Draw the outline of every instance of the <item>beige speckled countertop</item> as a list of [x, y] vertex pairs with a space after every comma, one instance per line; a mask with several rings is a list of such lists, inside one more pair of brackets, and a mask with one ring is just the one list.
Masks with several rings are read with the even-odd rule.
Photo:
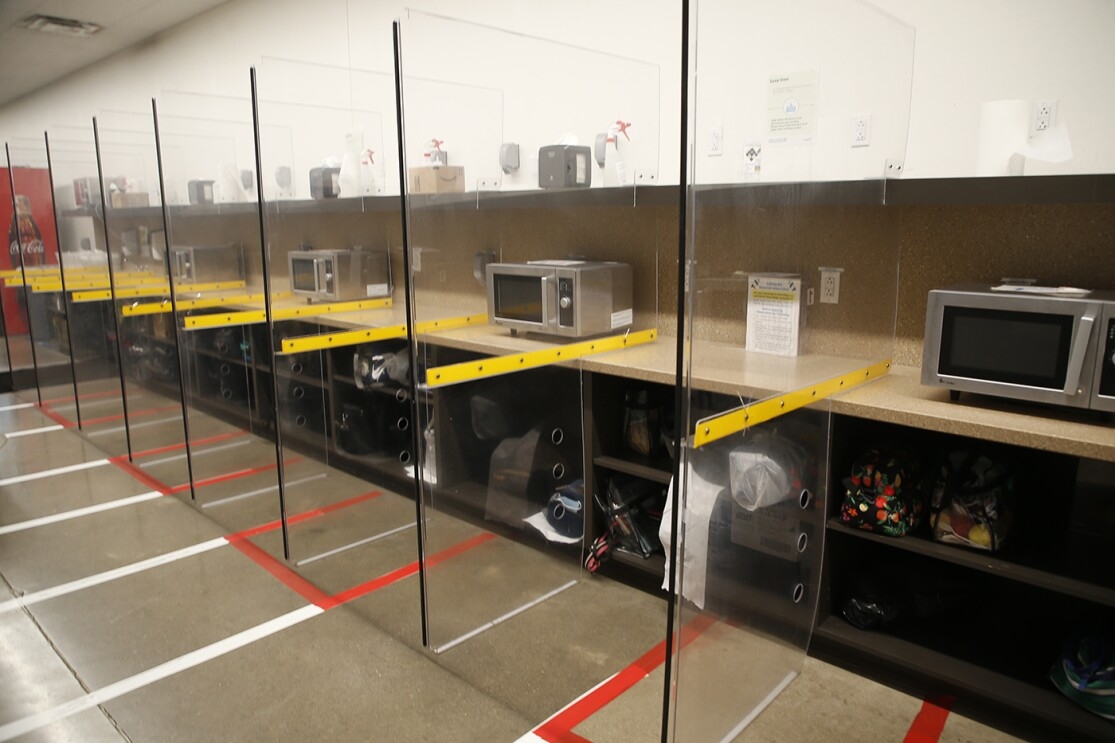
[[[951, 402], [947, 390], [922, 386], [919, 368], [896, 366], [886, 376], [830, 399], [833, 412], [907, 426], [1043, 450], [1115, 462], [1115, 424], [1081, 412], [1024, 406], [981, 396], [963, 395], [961, 402]], [[870, 360], [814, 355], [783, 357], [749, 353], [737, 345], [704, 343], [696, 351], [692, 374], [693, 384], [700, 389], [757, 399], [812, 384], [867, 366]], [[656, 342], [582, 358], [578, 362], [584, 370], [669, 385], [675, 383], [676, 338], [663, 336]], [[531, 336], [512, 336], [505, 328], [484, 325], [427, 334], [421, 340], [437, 345], [492, 355], [513, 354], [553, 347], [553, 343]], [[389, 309], [320, 316], [317, 321], [340, 328], [381, 327], [406, 321], [402, 302]], [[444, 317], [485, 312], [485, 308], [474, 302], [453, 302], [454, 307], [438, 307]]]
[[950, 402], [948, 390], [921, 386], [919, 368], [895, 366], [887, 376], [861, 386], [832, 399], [833, 412], [941, 432], [1107, 461], [1115, 461], [1115, 425], [1076, 412], [1018, 405], [985, 397], [964, 394], [959, 402]]

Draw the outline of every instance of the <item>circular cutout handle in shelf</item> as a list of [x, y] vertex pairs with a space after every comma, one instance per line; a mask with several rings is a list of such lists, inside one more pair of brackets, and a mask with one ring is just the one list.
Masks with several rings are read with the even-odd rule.
[[801, 583], [799, 583], [794, 586], [792, 598], [795, 604], [800, 603], [804, 597], [805, 593], [805, 586]]

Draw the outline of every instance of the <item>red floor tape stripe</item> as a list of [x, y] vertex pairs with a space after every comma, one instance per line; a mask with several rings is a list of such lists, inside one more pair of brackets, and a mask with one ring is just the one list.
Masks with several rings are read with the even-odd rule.
[[[156, 408], [152, 408], [136, 411], [130, 411], [127, 415], [128, 418], [148, 416], [163, 412], [167, 412], [173, 410], [181, 410], [181, 405], [171, 405]], [[86, 426], [92, 425], [120, 420], [124, 419], [125, 415], [124, 413], [84, 420], [82, 424]]]
[[[277, 468], [277, 464], [268, 464], [202, 479], [194, 482], [194, 489], [249, 476]], [[190, 489], [190, 483], [183, 483], [183, 484], [171, 487], [169, 493], [175, 493], [183, 492]], [[302, 457], [294, 457], [283, 461], [283, 465], [288, 465], [295, 464], [302, 461]]]
[[52, 420], [66, 428], [74, 427], [76, 423], [56, 412], [50, 409], [48, 405], [45, 403], [39, 407], [39, 408], [42, 413]]
[[[577, 726], [646, 677], [665, 661], [665, 644], [664, 640], [634, 662], [597, 688], [551, 718], [534, 731], [535, 735], [550, 743], [580, 743], [587, 740], [571, 731]], [[705, 615], [699, 615], [682, 627], [677, 650], [686, 646], [715, 623], [715, 618]]]
[[[120, 395], [119, 389], [95, 393], [89, 393], [78, 396], [77, 400], [84, 400], [104, 397], [116, 395]], [[63, 397], [55, 398], [43, 401], [43, 404], [54, 404], [68, 402], [74, 402], [75, 399], [72, 395]]]
[[[327, 608], [349, 602], [382, 588], [418, 572], [420, 562], [416, 561], [410, 564], [365, 583], [358, 585], [336, 594], [332, 598], [333, 604]], [[483, 533], [428, 557], [426, 561], [427, 567], [431, 567], [461, 554], [466, 551], [496, 538], [494, 534], [488, 533]]]
[[[236, 431], [199, 439], [191, 442], [191, 446], [195, 447], [217, 442], [231, 438], [247, 435], [248, 431]], [[177, 443], [142, 451], [137, 453], [133, 453], [133, 458], [140, 458], [173, 451], [180, 450], [185, 448], [185, 443]]]
[[[337, 503], [299, 513], [288, 518], [288, 524], [293, 524], [313, 518], [319, 517], [327, 514], [380, 496], [382, 493], [378, 491], [372, 491]], [[230, 541], [234, 539], [246, 539], [281, 528], [281, 520], [274, 521], [241, 531], [227, 537]]]
[[143, 471], [129, 461], [126, 455], [121, 455], [110, 457], [109, 461], [123, 471], [146, 486], [167, 496], [171, 491], [171, 487]]
[[324, 609], [332, 608], [332, 598], [323, 591], [302, 577], [278, 560], [250, 541], [240, 538], [229, 538], [230, 544], [269, 573], [274, 577], [308, 601]]
[[[227, 538], [232, 545], [306, 600], [325, 610], [331, 609], [374, 592], [417, 573], [419, 565], [417, 561], [392, 571], [377, 578], [330, 596], [243, 536], [247, 532], [242, 532]], [[481, 534], [447, 549], [428, 558], [428, 564], [432, 565], [454, 557], [476, 546], [495, 538], [494, 534]]]
[[945, 725], [954, 699], [947, 697], [941, 698], [931, 698], [924, 700], [921, 709], [912, 724], [904, 739], [904, 743], [937, 743]]

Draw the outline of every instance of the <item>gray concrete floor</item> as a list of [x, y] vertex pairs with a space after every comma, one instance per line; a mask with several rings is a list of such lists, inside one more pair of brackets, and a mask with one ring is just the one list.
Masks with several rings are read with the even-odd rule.
[[[190, 431], [197, 442], [194, 475], [202, 487], [184, 489], [181, 419], [148, 427], [133, 441], [134, 465], [110, 464], [0, 486], [0, 740], [57, 741], [373, 740], [378, 741], [659, 740], [664, 669], [653, 651], [665, 637], [665, 601], [609, 580], [587, 576], [559, 558], [492, 535], [476, 525], [435, 513], [426, 525], [430, 560], [427, 587], [431, 645], [440, 647], [469, 630], [572, 582], [565, 590], [452, 648], [435, 653], [422, 645], [414, 502], [307, 459], [288, 464], [289, 493], [291, 560], [282, 555], [272, 447], [242, 430], [194, 412]], [[784, 677], [796, 677], [738, 737], [739, 741], [903, 740], [922, 701], [804, 656], [801, 651], [744, 630], [716, 622], [682, 651], [676, 700], [676, 740], [719, 740]], [[106, 458], [99, 438], [68, 429], [0, 439], [0, 481]], [[35, 407], [0, 410], [0, 435], [46, 426], [74, 411], [73, 401], [54, 405], [55, 419]], [[951, 714], [939, 740], [1010, 742], [1006, 735]], [[622, 681], [622, 693], [602, 705], [597, 690], [564, 718], [565, 738], [539, 725], [604, 681], [604, 691]], [[27, 528], [11, 526], [154, 492], [141, 502]], [[128, 567], [183, 550], [197, 551], [138, 571]], [[858, 703], [866, 698], [880, 711], [866, 730]], [[36, 398], [25, 392], [0, 396], [0, 408]], [[111, 580], [66, 585], [114, 570], [125, 572]], [[158, 408], [166, 401], [146, 392], [137, 403]], [[354, 599], [337, 604], [355, 587]]]

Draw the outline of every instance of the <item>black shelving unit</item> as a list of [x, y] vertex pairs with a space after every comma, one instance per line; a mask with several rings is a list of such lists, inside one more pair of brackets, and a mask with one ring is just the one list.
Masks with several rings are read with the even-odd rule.
[[[1105, 534], [1086, 517], [1089, 507], [1115, 495], [1115, 468], [1105, 464], [1111, 482], [1097, 489], [1081, 474], [1096, 462], [1074, 456], [885, 423], [839, 414], [833, 424], [831, 481], [821, 605], [810, 653], [914, 694], [953, 696], [958, 710], [1031, 740], [1115, 740], [1115, 726], [1071, 703], [1047, 678], [1052, 666], [1076, 632], [1115, 627], [1115, 534]], [[1013, 526], [1000, 552], [993, 552], [934, 542], [927, 521], [918, 532], [901, 537], [888, 537], [845, 525], [838, 514], [843, 490], [840, 480], [859, 451], [878, 442], [887, 442], [919, 457], [930, 474], [946, 452], [957, 449], [978, 450], [1009, 464], [1014, 474]], [[846, 599], [863, 591], [862, 581], [874, 576], [876, 585], [903, 614], [890, 625], [870, 630], [856, 628], [841, 615]]]

